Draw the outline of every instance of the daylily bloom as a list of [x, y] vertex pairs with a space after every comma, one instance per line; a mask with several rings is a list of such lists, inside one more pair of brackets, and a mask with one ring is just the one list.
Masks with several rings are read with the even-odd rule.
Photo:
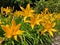
[[42, 20], [41, 22], [43, 23], [41, 23], [44, 28], [45, 29], [41, 31], [41, 34], [45, 34], [45, 32], [49, 32], [50, 35], [53, 36], [53, 32], [57, 32], [58, 31], [54, 29], [54, 28], [56, 24], [54, 21], [55, 21], [55, 19], [53, 15], [54, 14], [49, 13], [48, 10], [49, 9], [44, 9], [46, 10], [42, 12], [40, 16]]
[[12, 25], [11, 26], [7, 25], [3, 25], [1, 26], [3, 30], [5, 33], [4, 35], [8, 38], [10, 38], [14, 37], [15, 40], [17, 40], [17, 35], [22, 35], [24, 31], [20, 30], [19, 29], [21, 24], [16, 25], [16, 24], [15, 20], [12, 20]]
[[58, 31], [54, 29], [54, 28], [56, 24], [54, 21], [55, 21], [55, 19], [53, 15], [54, 14], [49, 13], [47, 8], [45, 8], [45, 12], [44, 10], [40, 15], [42, 21], [41, 22], [41, 23], [44, 28], [45, 29], [41, 30], [41, 34], [45, 34], [45, 32], [48, 32], [53, 38], [53, 32], [57, 32]]
[[6, 8], [1, 7], [1, 13], [4, 13], [9, 14], [11, 12], [11, 8], [10, 7], [6, 7]]
[[54, 14], [49, 13], [48, 8], [44, 8], [46, 9], [42, 12], [41, 12], [40, 16], [41, 22], [43, 22], [47, 20], [54, 21], [55, 19], [53, 15]]
[[24, 13], [20, 11], [15, 10], [17, 11], [14, 12], [14, 16], [19, 16], [17, 17], [21, 16], [23, 15], [20, 15]]
[[30, 20], [27, 20], [25, 17], [24, 22], [27, 22], [31, 24], [32, 29], [33, 29], [35, 25], [40, 25], [40, 20], [41, 22], [39, 15], [40, 14], [33, 16], [30, 17]]
[[25, 17], [29, 17], [32, 16], [32, 15], [34, 12], [35, 11], [30, 8], [30, 4], [27, 4], [26, 9], [25, 9], [22, 7], [20, 7], [23, 13], [21, 14]]
[[41, 30], [41, 34], [45, 35], [45, 32], [48, 32], [53, 38], [53, 32], [57, 32], [56, 28], [55, 30], [54, 28], [56, 24], [55, 22], [52, 23], [48, 21], [44, 23], [41, 24], [44, 26], [44, 30]]

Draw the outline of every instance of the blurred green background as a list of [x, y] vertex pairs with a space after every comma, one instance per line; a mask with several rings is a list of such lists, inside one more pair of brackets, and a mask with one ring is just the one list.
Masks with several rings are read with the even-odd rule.
[[0, 7], [3, 6], [4, 7], [9, 6], [13, 7], [14, 5], [14, 11], [17, 10], [21, 9], [18, 7], [21, 6], [25, 7], [27, 3], [30, 3], [31, 4], [31, 8], [32, 6], [34, 10], [35, 9], [37, 13], [40, 13], [43, 9], [47, 7], [49, 10], [49, 11], [53, 13], [54, 12], [58, 12], [59, 14], [60, 10], [60, 0], [0, 0]]

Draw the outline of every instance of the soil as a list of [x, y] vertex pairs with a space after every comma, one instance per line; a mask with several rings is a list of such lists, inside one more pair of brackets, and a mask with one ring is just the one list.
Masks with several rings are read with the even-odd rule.
[[60, 35], [57, 36], [51, 40], [53, 41], [52, 45], [60, 45]]

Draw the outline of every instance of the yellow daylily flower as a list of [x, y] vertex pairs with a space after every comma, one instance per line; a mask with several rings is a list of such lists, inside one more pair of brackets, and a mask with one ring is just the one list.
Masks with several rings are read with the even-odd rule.
[[42, 23], [49, 20], [49, 21], [53, 22], [55, 19], [55, 18], [52, 13], [51, 14], [48, 10], [48, 8], [44, 8], [46, 9], [40, 14], [41, 21]]
[[4, 13], [9, 14], [11, 12], [11, 8], [10, 7], [6, 7], [6, 8], [1, 7], [1, 13], [3, 14]]
[[25, 19], [27, 18], [27, 16], [24, 20], [24, 22], [27, 22], [31, 24], [32, 29], [33, 29], [35, 25], [40, 25], [40, 21], [41, 21], [39, 17], [39, 13], [38, 15], [32, 16], [31, 15], [30, 20]]
[[23, 13], [22, 15], [25, 17], [29, 17], [32, 16], [32, 15], [34, 12], [35, 11], [30, 8], [30, 4], [27, 4], [26, 9], [25, 9], [22, 7], [20, 7]]
[[53, 38], [53, 32], [57, 32], [58, 31], [54, 29], [54, 28], [56, 24], [57, 23], [45, 22], [47, 23], [42, 23], [43, 27], [44, 25], [44, 30], [41, 30], [41, 34], [45, 35], [45, 32], [48, 32]]
[[15, 10], [17, 11], [14, 12], [14, 16], [19, 16], [17, 17], [21, 16], [23, 15], [20, 15], [24, 13], [20, 11]]
[[45, 11], [44, 9], [42, 13], [41, 11], [41, 16], [43, 16], [43, 18], [46, 14], [50, 14], [47, 7], [46, 9], [45, 7]]
[[17, 35], [22, 35], [24, 31], [20, 30], [19, 31], [20, 25], [21, 24], [16, 25], [15, 20], [12, 20], [12, 25], [11, 26], [7, 25], [3, 25], [1, 26], [3, 30], [5, 33], [4, 35], [8, 38], [10, 38], [14, 37], [15, 40], [17, 40]]
[[46, 8], [45, 7], [45, 11], [43, 11], [40, 15], [40, 16], [42, 20], [41, 23], [43, 27], [44, 25], [44, 30], [40, 31], [42, 32], [40, 33], [45, 35], [45, 32], [48, 32], [53, 38], [53, 32], [57, 32], [58, 31], [53, 28], [54, 26], [55, 28], [56, 23], [54, 23], [55, 19], [53, 15], [54, 14], [49, 13], [48, 9]]

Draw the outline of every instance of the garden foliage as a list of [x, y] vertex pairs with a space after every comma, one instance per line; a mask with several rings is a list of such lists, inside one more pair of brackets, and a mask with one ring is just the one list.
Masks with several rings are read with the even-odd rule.
[[1, 8], [0, 13], [0, 44], [3, 45], [52, 45], [52, 41], [53, 43], [52, 38], [53, 38], [57, 35], [60, 34], [60, 30], [59, 32], [60, 28], [60, 5], [59, 7], [60, 3], [60, 0], [4, 0], [6, 1], [1, 0], [1, 2], [0, 0], [1, 4], [0, 7], [1, 5], [0, 10]]

